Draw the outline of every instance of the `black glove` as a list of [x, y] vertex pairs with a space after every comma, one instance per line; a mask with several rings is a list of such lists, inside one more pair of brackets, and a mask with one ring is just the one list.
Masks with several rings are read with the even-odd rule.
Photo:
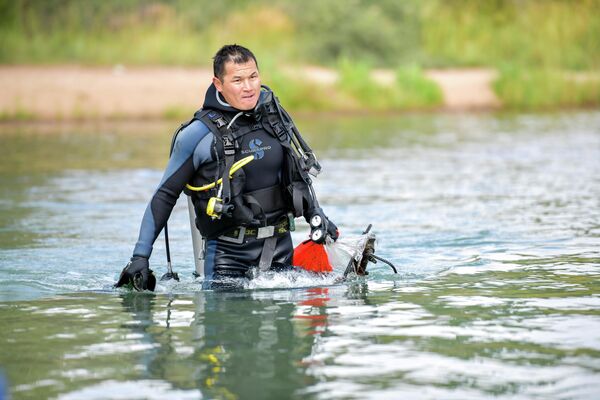
[[149, 267], [148, 258], [140, 256], [133, 256], [130, 261], [122, 271], [118, 281], [115, 285], [115, 287], [120, 287], [126, 285], [131, 284], [135, 290], [140, 291], [147, 290], [154, 291], [156, 284], [156, 279], [152, 271]]
[[308, 221], [311, 227], [310, 239], [317, 243], [324, 243], [327, 237], [330, 237], [335, 242], [339, 236], [338, 228], [333, 222], [328, 219], [321, 208], [316, 208], [311, 212]]

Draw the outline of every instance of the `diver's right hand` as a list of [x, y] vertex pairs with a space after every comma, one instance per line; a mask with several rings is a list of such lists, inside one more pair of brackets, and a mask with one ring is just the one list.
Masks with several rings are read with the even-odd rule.
[[138, 291], [149, 290], [154, 291], [156, 284], [156, 279], [152, 271], [149, 267], [149, 263], [148, 258], [140, 256], [133, 256], [130, 261], [122, 271], [118, 281], [115, 285], [116, 288], [130, 284]]

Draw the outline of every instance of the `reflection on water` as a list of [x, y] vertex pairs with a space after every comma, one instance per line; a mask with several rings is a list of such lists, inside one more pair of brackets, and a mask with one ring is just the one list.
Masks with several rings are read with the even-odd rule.
[[[284, 293], [268, 298], [248, 292], [232, 293], [214, 293], [209, 292], [186, 296], [163, 296], [132, 294], [109, 296], [102, 294], [68, 295], [26, 303], [5, 303], [2, 309], [2, 344], [6, 351], [2, 361], [13, 366], [14, 394], [24, 398], [38, 398], [62, 394], [61, 398], [103, 398], [106, 394], [105, 389], [121, 391], [132, 387], [122, 381], [138, 380], [136, 392], [139, 398], [197, 398], [201, 392], [209, 398], [285, 398], [312, 381], [303, 374], [302, 358], [309, 354], [313, 338], [297, 326], [293, 315], [297, 293]], [[34, 362], [41, 353], [48, 360], [44, 364]], [[19, 382], [24, 378], [36, 384]], [[12, 320], [10, 328], [5, 323]]]
[[[0, 139], [7, 155], [0, 162], [0, 365], [5, 372], [14, 399], [197, 398], [499, 398], [597, 398], [600, 352], [600, 113], [580, 113], [551, 116], [434, 115], [299, 121], [319, 152], [325, 171], [316, 184], [323, 206], [345, 234], [359, 233], [371, 222], [380, 240], [377, 253], [398, 265], [398, 276], [380, 263], [371, 267], [368, 279], [339, 285], [328, 279], [280, 275], [257, 280], [248, 290], [229, 293], [205, 292], [192, 277], [191, 243], [184, 201], [176, 207], [170, 226], [174, 266], [183, 281], [160, 284], [156, 294], [125, 293], [111, 288], [135, 241], [142, 213], [165, 164], [172, 126], [151, 124], [126, 126], [67, 126], [50, 133], [37, 126], [16, 132], [3, 125]], [[151, 265], [160, 275], [164, 270], [164, 245], [158, 240]], [[294, 234], [296, 243], [306, 235], [305, 227]]]
[[0, 308], [2, 363], [8, 366], [15, 398], [96, 398], [119, 397], [134, 390], [139, 398], [238, 398], [353, 398], [398, 396], [455, 398], [501, 396], [591, 398], [599, 393], [596, 384], [600, 361], [600, 300], [596, 295], [600, 289], [599, 272], [578, 275], [537, 267], [466, 274], [448, 273], [416, 283], [358, 283], [353, 285], [274, 291], [245, 291], [233, 293], [199, 292], [187, 295], [119, 294], [72, 294], [26, 302], [3, 303]]

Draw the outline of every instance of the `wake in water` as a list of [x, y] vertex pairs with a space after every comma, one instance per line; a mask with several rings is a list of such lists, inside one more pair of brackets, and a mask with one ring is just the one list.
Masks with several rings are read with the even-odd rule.
[[[362, 235], [341, 238], [335, 242], [329, 242], [324, 245], [317, 245], [311, 242], [315, 246], [320, 246], [325, 250], [321, 250], [327, 259], [327, 272], [314, 272], [312, 266], [306, 264], [283, 269], [279, 271], [260, 271], [256, 268], [249, 269], [248, 278], [224, 278], [211, 282], [205, 282], [201, 277], [188, 282], [181, 282], [171, 279], [162, 287], [157, 288], [157, 291], [176, 292], [198, 291], [209, 287], [215, 290], [244, 290], [301, 288], [333, 285], [355, 280], [364, 276], [368, 275], [367, 267], [369, 262], [375, 263], [379, 260], [389, 265], [396, 274], [396, 268], [389, 262], [375, 255], [375, 235], [369, 232], [371, 227], [370, 225]], [[306, 242], [297, 247], [302, 247]], [[323, 271], [320, 266], [318, 271]]]

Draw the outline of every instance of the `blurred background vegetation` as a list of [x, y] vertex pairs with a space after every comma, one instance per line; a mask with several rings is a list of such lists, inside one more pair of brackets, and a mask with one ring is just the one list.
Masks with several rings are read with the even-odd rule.
[[[285, 84], [287, 100], [307, 108], [336, 107], [316, 98], [306, 99], [307, 93], [318, 93], [323, 88], [309, 87], [303, 82], [292, 82], [281, 75], [280, 65], [318, 65], [337, 69], [340, 74], [339, 91], [331, 102], [354, 103], [358, 108], [365, 102], [375, 109], [437, 106], [442, 101], [439, 89], [424, 77], [422, 70], [432, 68], [486, 67], [497, 69], [500, 77], [493, 86], [506, 107], [538, 108], [600, 104], [600, 83], [595, 74], [600, 70], [600, 0], [282, 0], [278, 1], [204, 0], [0, 0], [0, 64], [44, 64], [71, 63], [95, 65], [155, 65], [210, 66], [212, 54], [224, 43], [237, 42], [254, 50], [266, 75]], [[396, 85], [387, 86], [386, 100], [378, 104], [369, 72], [375, 68], [387, 68], [396, 71]]]

